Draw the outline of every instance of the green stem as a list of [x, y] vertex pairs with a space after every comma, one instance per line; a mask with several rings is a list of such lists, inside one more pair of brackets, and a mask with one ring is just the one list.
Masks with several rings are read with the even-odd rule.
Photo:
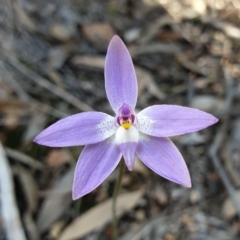
[[112, 212], [112, 220], [113, 234], [113, 238], [114, 240], [118, 240], [118, 233], [116, 212], [116, 206], [117, 196], [121, 186], [122, 177], [124, 172], [125, 164], [123, 160], [121, 160], [119, 170], [118, 177], [115, 186], [113, 195]]

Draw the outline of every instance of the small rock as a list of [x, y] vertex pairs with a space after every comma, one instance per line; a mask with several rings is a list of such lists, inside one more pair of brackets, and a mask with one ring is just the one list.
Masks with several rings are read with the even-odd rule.
[[68, 53], [66, 48], [62, 47], [58, 47], [51, 49], [51, 50], [48, 57], [48, 64], [49, 68], [60, 69], [63, 65], [65, 61], [68, 56]]
[[57, 24], [52, 25], [50, 32], [51, 36], [57, 40], [63, 42], [69, 41], [73, 36], [73, 32], [71, 31], [72, 30], [63, 25], [57, 23]]
[[[235, 208], [232, 203], [231, 199], [229, 197], [224, 201], [222, 209], [222, 214], [225, 219], [230, 219], [234, 217], [237, 213], [236, 209]], [[239, 190], [235, 192], [236, 198], [236, 199], [240, 199], [240, 192]]]
[[189, 195], [190, 199], [190, 201], [193, 205], [194, 204], [198, 203], [201, 199], [201, 195], [199, 191], [197, 190], [192, 190], [190, 193], [190, 197]]
[[140, 28], [135, 28], [127, 30], [124, 34], [124, 38], [127, 43], [130, 43], [136, 40], [140, 37], [140, 32], [141, 32]]

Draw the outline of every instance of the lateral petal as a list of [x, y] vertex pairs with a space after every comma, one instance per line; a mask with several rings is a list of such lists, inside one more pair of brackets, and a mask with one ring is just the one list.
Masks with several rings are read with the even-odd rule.
[[83, 145], [96, 143], [104, 140], [114, 134], [116, 130], [114, 117], [101, 112], [85, 112], [70, 116], [59, 121], [50, 126], [35, 137], [34, 142], [39, 144], [48, 146], [53, 147], [62, 147]]
[[138, 90], [136, 74], [132, 60], [127, 48], [123, 42], [118, 36], [114, 36], [111, 41], [109, 45], [106, 57], [105, 64], [105, 83], [106, 93], [110, 104], [115, 112], [115, 114], [124, 102], [134, 109], [136, 105]]
[[72, 191], [72, 195], [73, 201], [85, 195], [93, 190], [101, 184], [110, 174], [114, 170], [118, 164], [120, 160], [122, 155], [117, 145], [112, 142], [108, 139], [104, 141], [99, 143], [98, 143], [85, 146], [79, 158], [75, 169], [73, 185]]
[[137, 114], [137, 122], [135, 125], [139, 131], [152, 136], [161, 137], [168, 137], [197, 131], [205, 128], [216, 123], [219, 120], [212, 115], [208, 113], [201, 111], [197, 109], [179, 106], [173, 105], [155, 105], [150, 107], [146, 108]]
[[145, 136], [140, 138], [137, 149], [136, 153], [143, 163], [148, 166], [148, 167], [159, 175], [169, 180], [182, 185], [186, 187], [191, 187], [191, 181], [189, 173], [185, 162], [182, 156], [174, 144], [167, 138], [153, 137], [149, 136]]

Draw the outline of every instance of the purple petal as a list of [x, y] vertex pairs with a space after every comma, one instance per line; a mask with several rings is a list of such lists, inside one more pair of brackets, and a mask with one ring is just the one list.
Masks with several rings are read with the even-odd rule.
[[126, 47], [122, 41], [118, 36], [114, 36], [111, 41], [109, 45], [106, 57], [105, 64], [105, 86], [108, 99], [113, 109], [116, 113], [123, 103], [126, 103], [134, 109], [136, 104], [138, 91], [137, 82], [135, 71], [131, 57]]
[[127, 142], [129, 143], [125, 143], [119, 144], [120, 149], [122, 153], [127, 167], [129, 171], [132, 171], [134, 166], [135, 155], [137, 146], [137, 143], [135, 142]]
[[115, 121], [113, 117], [101, 112], [86, 112], [84, 113], [76, 114], [58, 121], [46, 129], [41, 132], [34, 140], [36, 143], [52, 147], [62, 147], [82, 145], [90, 144], [102, 141], [106, 139], [115, 133], [116, 129], [115, 125]]
[[191, 187], [191, 182], [188, 170], [184, 160], [180, 153], [173, 143], [167, 138], [161, 138], [146, 136], [147, 137], [142, 137], [138, 144], [137, 151], [136, 153], [141, 160], [151, 169], [158, 174], [167, 179], [187, 187]]
[[185, 107], [173, 105], [156, 105], [147, 108], [137, 114], [137, 118], [138, 122], [136, 125], [136, 127], [139, 131], [152, 136], [161, 137], [166, 137], [178, 135], [197, 131], [205, 128], [211, 125], [217, 123], [218, 119], [208, 113], [196, 109]]
[[88, 145], [84, 148], [81, 154], [77, 163], [74, 175], [74, 179], [72, 193], [73, 200], [75, 200], [90, 192], [100, 185], [110, 174], [116, 167], [120, 160], [122, 155], [118, 146], [109, 140], [109, 139], [102, 142], [94, 144]]

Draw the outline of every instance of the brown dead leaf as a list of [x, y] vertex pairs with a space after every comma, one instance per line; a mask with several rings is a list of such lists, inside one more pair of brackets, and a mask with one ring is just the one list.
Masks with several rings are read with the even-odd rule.
[[9, 129], [12, 130], [16, 128], [16, 127], [20, 125], [20, 119], [16, 116], [7, 115], [2, 121], [3, 122], [3, 126], [4, 126]]
[[160, 186], [157, 186], [154, 192], [155, 197], [159, 204], [164, 205], [168, 202], [168, 197], [166, 192], [165, 189]]
[[25, 198], [28, 204], [27, 205], [28, 211], [31, 211], [29, 212], [34, 213], [36, 209], [37, 205], [38, 198], [37, 193], [37, 186], [35, 181], [30, 171], [20, 166], [17, 166], [16, 171], [16, 173], [18, 176], [22, 185], [23, 190], [24, 192]]
[[2, 117], [1, 121], [1, 124], [9, 129], [13, 129], [22, 124], [24, 124], [23, 120], [22, 122], [20, 118], [25, 117], [29, 115], [29, 110], [26, 104], [19, 102], [21, 101], [10, 100], [8, 101], [0, 101], [0, 114], [4, 116]]
[[71, 168], [71, 169], [58, 179], [56, 179], [56, 183], [53, 187], [52, 191], [50, 191], [43, 204], [38, 217], [37, 221], [37, 225], [40, 232], [42, 233], [49, 228], [51, 224], [59, 218], [64, 212], [68, 210], [68, 207], [72, 201], [71, 196], [72, 183], [73, 181], [74, 168]]
[[22, 116], [26, 114], [27, 110], [27, 105], [22, 103], [18, 101], [14, 101], [13, 100], [9, 101], [1, 101], [0, 104], [0, 112], [4, 114], [10, 114], [16, 116]]
[[162, 32], [161, 32], [157, 35], [157, 39], [162, 42], [173, 42], [178, 40], [182, 38], [181, 32], [179, 31], [166, 30]]
[[23, 214], [22, 220], [23, 218], [24, 225], [28, 233], [28, 235], [30, 239], [39, 240], [40, 238], [35, 222], [33, 219], [33, 214], [35, 213], [38, 201], [37, 188], [37, 187], [36, 183], [30, 171], [18, 165], [14, 169], [17, 176], [19, 177], [23, 191], [26, 201], [26, 208]]
[[[58, 240], [72, 240], [78, 238], [80, 238], [94, 230], [102, 226], [112, 219], [111, 213], [112, 199], [109, 199], [99, 204], [80, 216], [67, 227]], [[121, 216], [125, 212], [133, 208], [142, 195], [143, 193], [143, 189], [137, 191], [129, 193], [122, 194], [118, 197], [117, 202], [117, 216]]]
[[99, 23], [93, 23], [83, 26], [83, 33], [88, 40], [98, 48], [101, 49], [106, 49], [110, 41], [115, 34], [115, 32], [111, 26], [107, 23], [101, 23], [97, 22]]
[[46, 164], [51, 167], [58, 167], [66, 163], [71, 162], [72, 158], [72, 157], [69, 152], [65, 149], [53, 149], [55, 150], [51, 150], [47, 156], [45, 162], [46, 160]]
[[148, 170], [146, 166], [142, 163], [138, 157], [135, 157], [134, 167], [134, 171], [136, 171], [144, 175], [147, 175], [149, 171]]

